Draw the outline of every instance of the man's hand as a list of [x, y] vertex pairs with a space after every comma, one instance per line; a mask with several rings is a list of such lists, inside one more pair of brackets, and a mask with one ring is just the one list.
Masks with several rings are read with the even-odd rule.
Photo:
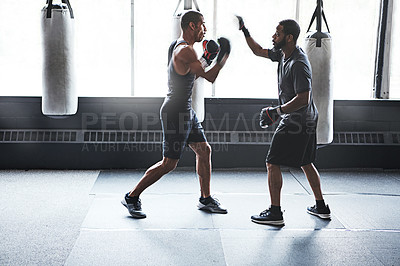
[[213, 60], [217, 55], [220, 49], [219, 45], [213, 40], [204, 40], [203, 43], [203, 50], [204, 52], [200, 60], [202, 64], [203, 68], [207, 67], [211, 65]]
[[278, 120], [283, 113], [280, 105], [275, 107], [267, 107], [262, 109], [260, 115], [260, 127], [262, 128], [266, 128], [271, 125]]
[[237, 20], [238, 18], [239, 26], [239, 30], [243, 30], [242, 29], [244, 26], [244, 21], [242, 17], [237, 15], [236, 16]]
[[217, 59], [217, 63], [222, 67], [223, 67], [226, 61], [229, 56], [230, 52], [231, 49], [229, 40], [223, 37], [222, 37], [218, 39], [218, 42], [220, 46], [220, 50]]
[[244, 34], [245, 37], [250, 37], [250, 34], [248, 30], [244, 25], [244, 21], [242, 17], [237, 15], [235, 16], [237, 17], [239, 24], [239, 30], [242, 30]]

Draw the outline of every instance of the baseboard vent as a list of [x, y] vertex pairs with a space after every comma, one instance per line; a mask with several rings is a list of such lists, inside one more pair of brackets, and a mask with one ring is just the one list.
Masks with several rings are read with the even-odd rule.
[[222, 131], [216, 132], [206, 132], [207, 139], [211, 144], [215, 143], [222, 144], [220, 143], [233, 144], [266, 144], [270, 143], [274, 132], [252, 132], [244, 131], [242, 132], [238, 131], [234, 132]]
[[84, 137], [83, 142], [104, 143], [113, 143], [117, 142], [130, 143], [160, 143], [162, 140], [162, 131], [85, 131], [83, 135]]
[[[147, 131], [141, 131], [137, 130], [133, 131], [91, 130], [0, 130], [0, 143], [132, 143], [161, 144], [163, 137], [161, 130]], [[400, 132], [335, 132], [332, 145], [400, 145]], [[205, 133], [210, 144], [227, 144], [250, 145], [270, 144], [274, 133], [270, 131], [259, 131], [255, 132], [243, 131], [209, 131]]]
[[39, 142], [76, 142], [77, 140], [78, 132], [74, 130], [61, 130], [63, 131], [57, 130], [0, 130], [0, 143], [27, 143], [34, 142], [32, 143]]
[[399, 134], [393, 134], [385, 132], [335, 132], [334, 135], [334, 144], [345, 145], [386, 145], [399, 144], [399, 142], [396, 143], [395, 139], [395, 135]]
[[[88, 131], [84, 133], [84, 142], [95, 143], [101, 142], [102, 143], [114, 142], [133, 143], [159, 143], [163, 140], [162, 131], [128, 131], [124, 132], [102, 131]], [[209, 143], [214, 144], [251, 144], [270, 143], [272, 138], [273, 133], [269, 132], [236, 132], [220, 131], [214, 132], [206, 132], [206, 137]]]

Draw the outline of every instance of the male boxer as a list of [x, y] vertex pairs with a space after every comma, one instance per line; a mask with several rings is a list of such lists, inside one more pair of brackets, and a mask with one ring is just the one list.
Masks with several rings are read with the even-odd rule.
[[280, 202], [282, 183], [281, 165], [293, 167], [301, 167], [307, 178], [313, 191], [316, 201], [315, 205], [307, 208], [307, 212], [323, 219], [330, 219], [329, 205], [325, 205], [321, 189], [319, 173], [313, 164], [316, 151], [316, 129], [318, 117], [318, 112], [313, 102], [311, 85], [312, 79], [311, 66], [305, 53], [296, 43], [301, 29], [295, 20], [284, 20], [279, 23], [273, 36], [273, 49], [264, 49], [252, 38], [241, 17], [237, 16], [239, 23], [239, 29], [243, 31], [247, 44], [255, 55], [267, 58], [278, 63], [278, 83], [279, 105], [274, 107], [265, 107], [260, 114], [260, 126], [264, 128], [269, 126], [279, 119], [281, 119], [273, 137], [266, 161], [271, 204], [270, 208], [263, 211], [258, 215], [254, 215], [250, 218], [253, 222], [272, 225], [284, 225]]
[[[145, 218], [146, 214], [142, 210], [139, 196], [145, 189], [157, 181], [166, 174], [175, 169], [187, 144], [196, 153], [196, 170], [199, 177], [201, 192], [198, 208], [207, 212], [227, 214], [227, 210], [215, 199], [210, 196], [211, 158], [211, 148], [206, 139], [202, 126], [198, 121], [195, 113], [191, 107], [191, 95], [195, 77], [203, 77], [211, 83], [215, 81], [230, 53], [230, 42], [224, 38], [219, 39], [219, 46], [213, 41], [203, 43], [204, 53], [200, 62], [193, 47], [194, 43], [202, 41], [206, 32], [203, 15], [199, 12], [190, 10], [181, 17], [181, 27], [183, 32], [181, 38], [172, 44], [169, 50], [168, 83], [169, 90], [160, 111], [163, 133], [163, 159], [149, 168], [135, 187], [122, 199], [121, 203], [126, 207], [133, 218]], [[215, 57], [217, 57], [217, 63], [207, 71], [203, 70], [205, 66], [210, 65]]]

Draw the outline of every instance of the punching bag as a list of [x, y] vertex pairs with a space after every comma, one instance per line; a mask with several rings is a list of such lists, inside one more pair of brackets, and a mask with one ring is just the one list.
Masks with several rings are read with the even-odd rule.
[[[305, 43], [305, 51], [308, 56], [312, 69], [312, 91], [314, 102], [318, 110], [319, 115], [317, 127], [317, 144], [330, 144], [333, 140], [333, 113], [332, 74], [332, 40], [329, 33], [329, 29], [323, 10], [322, 0], [317, 0], [317, 7], [314, 13], [308, 30], [309, 34], [306, 36]], [[309, 32], [311, 26], [315, 18], [317, 19], [317, 30], [314, 32]], [[321, 28], [322, 18], [324, 19], [328, 32], [322, 32]]]
[[[205, 107], [204, 98], [204, 78], [200, 77], [195, 80], [192, 91], [192, 108], [195, 112], [199, 122], [203, 122], [204, 120]], [[181, 34], [181, 26], [180, 22], [181, 14], [176, 14], [178, 8], [181, 1], [179, 1], [178, 5], [174, 13], [172, 27], [173, 27], [172, 34], [172, 39], [175, 40], [179, 38]], [[189, 4], [188, 1], [185, 1], [185, 9], [191, 9], [191, 0]], [[199, 12], [199, 9], [195, 1], [196, 8]]]
[[42, 80], [43, 87], [42, 102], [42, 114], [50, 116], [60, 116], [73, 115], [77, 112], [78, 104], [78, 98], [75, 86], [74, 61], [74, 15], [69, 0], [63, 0], [53, 4], [53, 0], [48, 0], [46, 5], [42, 10], [42, 19], [41, 17], [42, 33], [43, 63]]

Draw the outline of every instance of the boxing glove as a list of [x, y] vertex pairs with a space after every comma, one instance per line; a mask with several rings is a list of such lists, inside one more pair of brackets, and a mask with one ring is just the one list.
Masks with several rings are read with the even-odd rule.
[[242, 30], [244, 34], [245, 37], [250, 37], [250, 34], [248, 30], [244, 25], [244, 22], [242, 17], [237, 15], [235, 16], [237, 17], [239, 24], [239, 30]]
[[230, 51], [231, 49], [229, 40], [223, 37], [222, 37], [218, 39], [218, 44], [219, 42], [220, 50], [217, 59], [217, 63], [222, 67], [225, 63], [230, 53]]
[[203, 68], [210, 66], [213, 60], [217, 55], [220, 49], [219, 45], [213, 40], [204, 40], [203, 43], [203, 50], [204, 52], [200, 60], [202, 64]]
[[267, 107], [262, 109], [260, 115], [260, 127], [262, 128], [266, 128], [276, 122], [283, 113], [281, 106], [278, 106], [274, 107]]

